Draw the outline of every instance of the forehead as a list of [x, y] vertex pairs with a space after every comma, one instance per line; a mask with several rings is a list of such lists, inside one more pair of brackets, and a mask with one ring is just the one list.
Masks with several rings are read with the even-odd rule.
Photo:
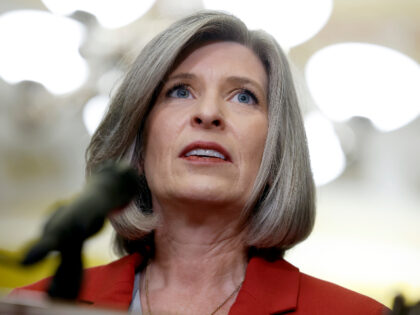
[[249, 77], [259, 82], [265, 89], [267, 86], [267, 76], [266, 71], [259, 57], [249, 48], [239, 43], [227, 41], [215, 41], [213, 42], [205, 43], [188, 50], [180, 59], [175, 68], [171, 74], [176, 74], [186, 72], [194, 73], [198, 71], [198, 75], [203, 72], [210, 73], [221, 76], [229, 76], [234, 75], [238, 76]]

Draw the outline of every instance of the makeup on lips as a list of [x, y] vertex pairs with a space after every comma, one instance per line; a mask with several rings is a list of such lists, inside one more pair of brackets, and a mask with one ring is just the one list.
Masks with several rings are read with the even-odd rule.
[[181, 158], [192, 162], [211, 163], [232, 163], [231, 158], [229, 154], [225, 148], [217, 143], [213, 142], [197, 141], [188, 145], [184, 148], [179, 156]]

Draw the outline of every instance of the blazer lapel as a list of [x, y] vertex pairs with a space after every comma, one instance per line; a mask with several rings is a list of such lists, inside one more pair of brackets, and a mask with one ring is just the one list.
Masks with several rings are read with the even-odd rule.
[[279, 314], [296, 309], [299, 290], [299, 282], [300, 274], [298, 269], [289, 263], [282, 259], [274, 262], [269, 262], [259, 257], [255, 257], [250, 260], [248, 265], [244, 282], [235, 302], [231, 308], [229, 315], [240, 315], [249, 314], [258, 315]]
[[104, 307], [108, 307], [120, 309], [128, 309], [131, 301], [135, 275], [135, 271], [140, 264], [142, 259], [139, 254], [131, 254], [107, 265], [87, 269], [84, 274], [84, 280], [78, 300], [79, 302]]

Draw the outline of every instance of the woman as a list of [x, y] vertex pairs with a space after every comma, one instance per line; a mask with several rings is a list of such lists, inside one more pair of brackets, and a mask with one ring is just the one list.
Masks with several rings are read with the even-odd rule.
[[[136, 201], [121, 213], [110, 218], [117, 233], [116, 243], [119, 251], [128, 255], [109, 265], [87, 270], [79, 300], [92, 304], [117, 306], [146, 314], [380, 314], [385, 310], [382, 305], [366, 297], [304, 274], [282, 259], [283, 252], [309, 236], [314, 222], [314, 189], [304, 129], [292, 79], [286, 58], [274, 39], [264, 32], [248, 30], [242, 22], [233, 16], [216, 12], [201, 12], [179, 21], [157, 36], [143, 49], [113, 99], [108, 113], [92, 139], [87, 151], [87, 174], [106, 160], [129, 160], [143, 178]], [[29, 288], [42, 289], [46, 284], [42, 282]]]

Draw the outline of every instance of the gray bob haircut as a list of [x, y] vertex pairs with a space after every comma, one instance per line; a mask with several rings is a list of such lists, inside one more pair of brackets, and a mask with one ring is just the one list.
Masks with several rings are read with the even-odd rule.
[[110, 218], [112, 224], [117, 234], [116, 245], [119, 253], [144, 252], [144, 247], [151, 244], [144, 240], [150, 240], [158, 221], [152, 211], [151, 196], [146, 179], [142, 173], [142, 166], [144, 127], [149, 112], [161, 89], [163, 81], [182, 57], [185, 50], [209, 41], [231, 41], [239, 43], [251, 49], [262, 61], [268, 76], [268, 114], [269, 124], [267, 137], [261, 163], [248, 204], [243, 208], [240, 220], [242, 226], [247, 232], [246, 244], [249, 248], [263, 251], [272, 250], [282, 253], [307, 237], [313, 229], [315, 213], [315, 191], [310, 164], [305, 131], [290, 68], [286, 57], [273, 37], [262, 31], [250, 31], [241, 20], [229, 14], [213, 11], [202, 11], [178, 21], [152, 39], [143, 49], [129, 70], [112, 100], [107, 113], [91, 140], [86, 152], [87, 165], [86, 170], [88, 176], [94, 169], [107, 160], [126, 161], [139, 170], [142, 180], [138, 188], [138, 198], [124, 210]]

